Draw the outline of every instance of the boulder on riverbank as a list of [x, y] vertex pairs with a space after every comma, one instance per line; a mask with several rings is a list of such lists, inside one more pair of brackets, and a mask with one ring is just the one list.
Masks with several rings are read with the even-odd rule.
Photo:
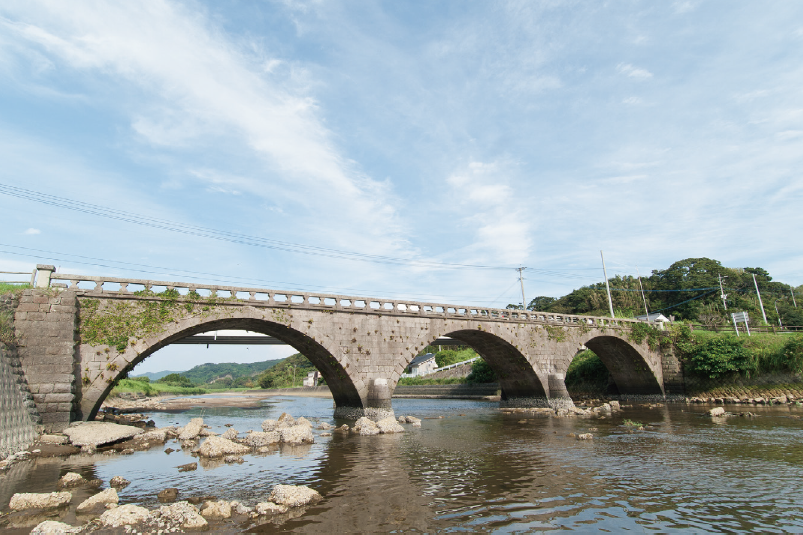
[[141, 428], [105, 422], [83, 422], [70, 427], [64, 430], [64, 434], [68, 436], [72, 444], [76, 446], [94, 448], [107, 444], [131, 438], [144, 432]]
[[231, 503], [224, 500], [218, 501], [209, 501], [205, 502], [200, 512], [201, 516], [207, 519], [229, 519], [232, 515], [232, 508]]

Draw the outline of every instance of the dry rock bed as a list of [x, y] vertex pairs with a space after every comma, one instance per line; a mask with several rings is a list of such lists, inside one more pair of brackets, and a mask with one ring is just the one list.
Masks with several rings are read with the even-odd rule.
[[[276, 485], [253, 503], [222, 500], [210, 495], [185, 496], [177, 487], [164, 488], [156, 497], [160, 505], [154, 509], [134, 503], [121, 503], [120, 493], [136, 480], [133, 476], [117, 475], [108, 481], [88, 480], [77, 472], [66, 472], [49, 493], [17, 493], [12, 496], [7, 511], [0, 513], [0, 529], [32, 529], [31, 533], [163, 533], [204, 530], [213, 531], [237, 531], [268, 523], [279, 524], [302, 515], [311, 507], [325, 499], [315, 489], [301, 485]], [[82, 422], [71, 425], [61, 434], [42, 436], [30, 451], [39, 451], [48, 444], [69, 449], [69, 453], [80, 456], [125, 455], [154, 448], [162, 448], [168, 454], [180, 449], [197, 458], [196, 462], [183, 464], [174, 468], [176, 481], [180, 482], [184, 472], [197, 471], [199, 463], [205, 470], [246, 461], [249, 456], [263, 454], [284, 446], [299, 447], [314, 443], [316, 436], [330, 436], [334, 434], [367, 436], [405, 432], [404, 423], [420, 428], [421, 420], [410, 415], [376, 421], [361, 417], [351, 426], [335, 427], [325, 422], [314, 423], [306, 418], [283, 413], [277, 420], [263, 420], [260, 431], [240, 432], [228, 424], [225, 433], [214, 433], [201, 417], [193, 419], [182, 427], [152, 428], [106, 422]], [[209, 488], [203, 490], [213, 494], [224, 489]]]

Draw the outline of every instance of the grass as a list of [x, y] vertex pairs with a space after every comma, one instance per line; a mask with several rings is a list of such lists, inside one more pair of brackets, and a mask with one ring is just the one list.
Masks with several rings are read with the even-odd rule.
[[638, 428], [639, 427], [643, 427], [643, 424], [639, 422], [628, 419], [625, 419], [622, 424], [628, 427], [634, 427]]
[[408, 377], [399, 379], [398, 385], [404, 386], [405, 385], [409, 386], [428, 385], [441, 385], [460, 384], [464, 384], [468, 382], [465, 378], [452, 378], [430, 379], [415, 377]]
[[14, 293], [21, 292], [22, 290], [30, 288], [30, 284], [12, 284], [0, 282], [0, 295], [8, 293]]
[[110, 392], [109, 397], [115, 397], [125, 393], [135, 393], [147, 396], [170, 395], [190, 395], [205, 394], [209, 392], [208, 389], [197, 387], [183, 387], [162, 383], [148, 383], [131, 379], [122, 379]]

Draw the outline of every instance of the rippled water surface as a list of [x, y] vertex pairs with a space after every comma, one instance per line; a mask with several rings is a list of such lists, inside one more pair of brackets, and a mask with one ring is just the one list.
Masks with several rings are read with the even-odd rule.
[[[424, 418], [421, 429], [408, 426], [405, 434], [364, 437], [351, 435], [317, 436], [313, 446], [278, 448], [270, 454], [248, 456], [242, 466], [203, 461], [196, 472], [177, 473], [176, 466], [197, 460], [184, 451], [164, 454], [165, 447], [179, 448], [175, 443], [127, 456], [75, 456], [68, 459], [42, 459], [18, 465], [0, 479], [0, 505], [5, 511], [12, 492], [51, 492], [59, 476], [71, 470], [105, 481], [119, 474], [133, 483], [120, 492], [121, 502], [157, 507], [156, 493], [166, 487], [178, 487], [181, 497], [211, 495], [252, 505], [265, 499], [273, 484], [307, 484], [322, 493], [325, 501], [280, 524], [232, 524], [216, 526], [220, 530], [323, 532], [454, 531], [531, 532], [558, 530], [598, 531], [803, 532], [803, 422], [801, 409], [784, 407], [751, 408], [757, 418], [710, 419], [702, 407], [679, 405], [625, 408], [623, 412], [606, 419], [560, 419], [501, 413], [494, 404], [473, 401], [395, 399], [394, 412]], [[177, 414], [151, 413], [158, 426], [183, 425], [191, 418], [201, 416], [218, 433], [230, 422], [238, 431], [259, 430], [261, 421], [285, 412], [334, 424], [331, 398], [271, 398], [261, 409], [199, 409]], [[646, 428], [639, 432], [623, 425], [624, 418], [644, 423]], [[594, 433], [592, 441], [577, 440], [573, 434]]]

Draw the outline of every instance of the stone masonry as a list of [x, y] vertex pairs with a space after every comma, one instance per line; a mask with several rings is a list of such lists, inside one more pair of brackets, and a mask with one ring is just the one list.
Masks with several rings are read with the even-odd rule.
[[19, 360], [45, 429], [51, 431], [63, 429], [73, 420], [73, 406], [77, 386], [75, 381], [81, 377], [76, 362], [76, 345], [77, 301], [75, 292], [62, 292], [52, 289], [28, 289], [22, 295], [15, 314], [15, 323]]
[[[203, 332], [227, 329], [242, 329], [274, 336], [303, 353], [322, 374], [334, 395], [336, 417], [353, 418], [364, 415], [374, 418], [392, 414], [391, 395], [409, 362], [425, 347], [438, 338], [448, 336], [474, 348], [498, 374], [503, 406], [572, 406], [564, 381], [565, 373], [575, 354], [584, 345], [595, 351], [610, 370], [621, 394], [659, 396], [664, 395], [663, 357], [645, 344], [631, 343], [627, 336], [632, 321], [509, 310], [487, 309], [423, 303], [216, 286], [53, 274], [53, 281], [67, 281], [58, 288], [25, 291], [17, 310], [16, 325], [21, 338], [20, 358], [45, 426], [55, 430], [75, 419], [92, 419], [119, 376], [159, 349], [182, 338]], [[135, 312], [159, 305], [164, 289], [184, 292], [173, 300], [173, 315], [157, 328], [109, 345], [80, 339], [76, 333], [89, 321], [120, 313], [121, 308]]]

